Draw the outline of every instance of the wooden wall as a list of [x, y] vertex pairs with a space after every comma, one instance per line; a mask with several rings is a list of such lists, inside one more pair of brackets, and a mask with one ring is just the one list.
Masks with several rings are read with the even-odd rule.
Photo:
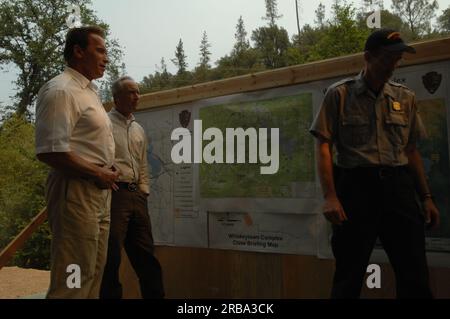
[[[273, 254], [245, 252], [224, 250], [171, 247], [156, 247], [156, 254], [162, 265], [167, 298], [327, 298], [330, 291], [334, 267], [334, 260], [322, 260], [312, 256]], [[144, 95], [137, 110], [147, 110], [219, 96], [303, 83], [357, 73], [362, 67], [363, 62], [362, 53], [354, 55], [253, 74]], [[414, 45], [417, 51], [416, 55], [405, 55], [403, 66], [426, 63], [450, 59], [450, 38], [419, 43]], [[361, 297], [374, 298], [393, 298], [395, 294], [395, 281], [390, 265], [382, 265], [382, 288], [371, 290], [364, 288]], [[432, 268], [430, 275], [433, 292], [437, 298], [450, 298], [450, 268]], [[124, 298], [139, 298], [140, 294], [136, 276], [125, 257], [121, 267], [121, 275], [124, 286]]]
[[[187, 299], [200, 298], [243, 298], [306, 299], [329, 297], [334, 269], [334, 261], [310, 256], [258, 253], [226, 250], [170, 247], [161, 247], [156, 247], [156, 255], [162, 265], [167, 298]], [[361, 298], [395, 298], [395, 281], [392, 269], [389, 264], [381, 264], [381, 289], [368, 289], [364, 284]], [[450, 298], [450, 268], [430, 268], [430, 282], [435, 298]], [[124, 290], [124, 298], [141, 298], [137, 278], [124, 253], [124, 261], [121, 266], [120, 272]]]

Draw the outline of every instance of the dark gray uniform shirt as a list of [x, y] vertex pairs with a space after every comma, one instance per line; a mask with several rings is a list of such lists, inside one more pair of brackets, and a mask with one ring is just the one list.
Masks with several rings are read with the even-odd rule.
[[337, 165], [345, 168], [379, 166], [396, 166], [405, 165], [409, 162], [405, 152], [406, 145], [415, 143], [418, 139], [426, 137], [425, 130], [417, 109], [414, 92], [402, 85], [391, 81], [387, 82], [377, 96], [369, 89], [361, 73], [357, 76], [340, 81], [329, 87], [319, 111], [316, 116], [310, 129], [311, 134], [325, 138], [335, 144], [337, 153]]

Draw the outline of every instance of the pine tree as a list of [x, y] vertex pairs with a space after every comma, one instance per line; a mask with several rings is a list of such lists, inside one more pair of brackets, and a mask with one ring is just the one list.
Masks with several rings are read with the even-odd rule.
[[262, 18], [269, 21], [269, 26], [272, 27], [276, 25], [276, 20], [277, 20], [283, 16], [284, 15], [278, 15], [277, 2], [276, 0], [265, 0], [266, 10], [266, 16]]
[[315, 24], [320, 27], [323, 27], [325, 20], [325, 5], [324, 5], [321, 3], [319, 3], [319, 5], [317, 9], [315, 11], [316, 18], [315, 20]]
[[247, 33], [245, 29], [244, 22], [242, 17], [241, 15], [236, 26], [236, 31], [235, 36], [236, 42], [234, 45], [234, 49], [233, 49], [235, 54], [238, 55], [243, 52], [249, 49], [250, 47], [249, 41], [246, 39]]
[[188, 65], [186, 61], [186, 56], [184, 52], [183, 43], [181, 37], [176, 48], [175, 54], [175, 58], [170, 60], [176, 65], [178, 69], [177, 74], [178, 75], [184, 74], [187, 70]]
[[208, 41], [206, 31], [204, 31], [200, 47], [200, 61], [199, 66], [203, 68], [208, 69], [210, 68], [210, 65], [209, 65], [211, 53], [208, 49], [212, 46], [211, 45]]

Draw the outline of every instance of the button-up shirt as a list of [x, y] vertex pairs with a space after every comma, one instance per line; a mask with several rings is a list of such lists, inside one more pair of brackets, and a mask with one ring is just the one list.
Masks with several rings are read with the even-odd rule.
[[36, 108], [36, 131], [35, 135], [36, 153], [72, 152], [91, 163], [110, 167], [114, 161], [114, 143], [111, 123], [97, 93], [97, 87], [85, 77], [74, 69], [67, 67], [64, 72], [47, 82], [39, 91]]
[[426, 136], [425, 130], [417, 109], [414, 92], [402, 85], [390, 81], [386, 83], [379, 94], [375, 95], [369, 88], [361, 72], [358, 76], [340, 81], [331, 86], [328, 90], [318, 113], [310, 129], [311, 133], [333, 142], [336, 148], [338, 166], [347, 168], [371, 166], [396, 166], [405, 165], [409, 162], [404, 148], [409, 144], [414, 144], [417, 140]]
[[137, 183], [141, 191], [149, 195], [149, 177], [147, 157], [147, 139], [144, 129], [135, 121], [135, 117], [131, 114], [128, 119], [114, 108], [113, 108], [108, 114], [113, 125], [113, 132], [116, 152], [115, 155], [115, 165], [120, 171], [119, 181], [130, 183], [132, 182]]

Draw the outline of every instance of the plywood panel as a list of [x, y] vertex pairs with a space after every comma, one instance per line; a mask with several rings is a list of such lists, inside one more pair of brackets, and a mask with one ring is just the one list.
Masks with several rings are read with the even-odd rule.
[[[321, 259], [311, 256], [289, 255], [193, 248], [167, 247], [156, 247], [156, 255], [162, 265], [167, 298], [191, 299], [196, 298], [279, 298], [288, 299], [319, 298], [324, 299], [329, 298], [334, 268], [334, 261]], [[395, 298], [395, 278], [391, 267], [387, 264], [380, 264], [382, 279], [380, 289], [368, 289], [364, 284], [360, 297], [374, 299]], [[433, 292], [436, 298], [450, 298], [450, 268], [431, 268], [430, 273], [430, 281]], [[125, 257], [121, 266], [121, 275], [124, 291], [124, 298], [140, 298], [140, 293], [137, 278], [128, 261]]]
[[334, 268], [334, 262], [330, 260], [319, 259], [313, 256], [283, 255], [283, 298], [293, 299], [302, 298], [329, 298], [332, 281], [332, 276]]

